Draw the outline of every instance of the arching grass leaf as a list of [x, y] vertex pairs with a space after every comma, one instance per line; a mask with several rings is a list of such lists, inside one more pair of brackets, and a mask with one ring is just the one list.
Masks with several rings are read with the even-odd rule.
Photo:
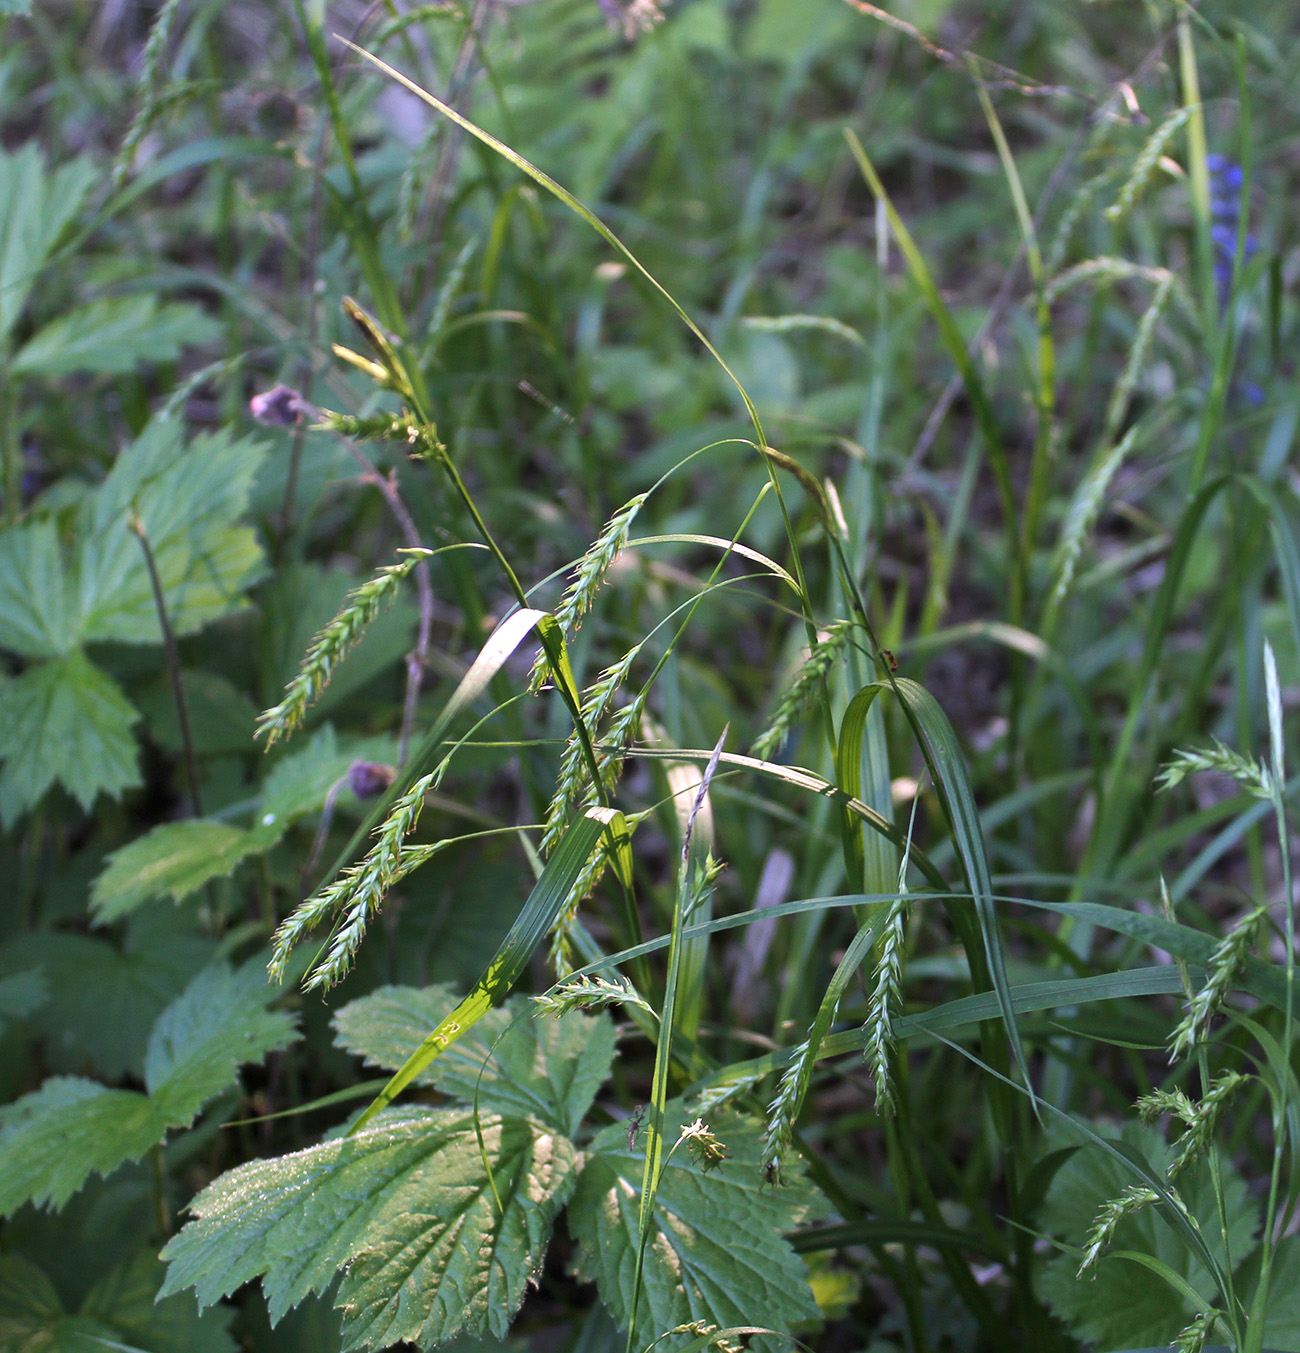
[[[532, 1016], [522, 1001], [513, 1001], [489, 1013], [416, 1078], [485, 1112], [531, 1117], [572, 1137], [601, 1085], [608, 1077], [614, 1054], [615, 1029], [608, 1015]], [[403, 1065], [422, 1041], [426, 1032], [447, 1017], [459, 1001], [456, 989], [447, 984], [425, 988], [385, 987], [343, 1008], [334, 1018], [339, 1044], [377, 1066], [394, 1069]]]

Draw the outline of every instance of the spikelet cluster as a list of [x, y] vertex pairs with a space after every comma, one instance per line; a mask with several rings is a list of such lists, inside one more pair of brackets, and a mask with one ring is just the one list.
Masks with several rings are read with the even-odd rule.
[[848, 620], [833, 621], [819, 636], [817, 643], [797, 673], [794, 680], [778, 704], [768, 728], [755, 741], [752, 748], [753, 755], [766, 760], [781, 747], [793, 725], [816, 694], [821, 684], [846, 646], [853, 628], [853, 622]]
[[696, 1118], [692, 1123], [682, 1128], [677, 1144], [685, 1144], [693, 1160], [706, 1173], [722, 1164], [728, 1153], [727, 1147], [712, 1131], [702, 1118]]
[[1170, 275], [1169, 270], [1156, 266], [1142, 265], [1123, 258], [1108, 256], [1100, 256], [1080, 263], [1056, 275], [1047, 285], [1044, 292], [1046, 302], [1051, 304], [1065, 292], [1079, 286], [1096, 282], [1112, 282], [1136, 279], [1158, 283], [1164, 282]]
[[434, 785], [436, 772], [423, 777], [396, 800], [388, 816], [376, 831], [376, 843], [361, 861], [345, 870], [335, 881], [300, 905], [281, 925], [275, 935], [268, 970], [273, 980], [283, 980], [287, 960], [294, 946], [323, 920], [342, 912], [344, 917], [330, 944], [329, 952], [303, 983], [307, 989], [332, 986], [346, 976], [371, 919], [376, 915], [389, 889], [438, 850], [442, 843], [413, 848], [405, 845], [405, 839], [417, 825], [426, 795]]
[[1185, 104], [1176, 110], [1155, 129], [1134, 161], [1133, 167], [1116, 200], [1105, 212], [1107, 219], [1113, 223], [1121, 222], [1145, 188], [1156, 166], [1172, 139], [1196, 109], [1193, 105]]
[[1117, 1198], [1109, 1200], [1100, 1209], [1086, 1237], [1084, 1253], [1077, 1276], [1081, 1278], [1094, 1265], [1111, 1242], [1116, 1228], [1125, 1218], [1159, 1200], [1159, 1195], [1147, 1185], [1135, 1185], [1127, 1186]]
[[1157, 324], [1176, 282], [1176, 274], [1169, 272], [1158, 284], [1150, 302], [1140, 321], [1124, 367], [1108, 405], [1104, 426], [1106, 440], [1112, 439], [1120, 427], [1145, 364]]
[[1214, 1323], [1224, 1313], [1214, 1307], [1198, 1314], [1174, 1340], [1173, 1347], [1178, 1353], [1201, 1353]]
[[586, 1012], [606, 1008], [612, 1005], [635, 1006], [654, 1014], [653, 1008], [635, 989], [627, 979], [618, 974], [612, 979], [596, 975], [584, 975], [558, 983], [547, 992], [532, 998], [536, 1013], [559, 1017], [577, 1010]]
[[[386, 441], [406, 446], [409, 455], [427, 459], [435, 458], [445, 452], [445, 447], [438, 438], [436, 425], [417, 421], [405, 410], [398, 414], [380, 413], [369, 415], [353, 415], [320, 409], [318, 427], [355, 441]], [[387, 373], [381, 368], [377, 368], [386, 381]]]
[[1226, 1000], [1243, 965], [1258, 922], [1265, 913], [1267, 908], [1259, 907], [1251, 911], [1221, 940], [1212, 953], [1208, 962], [1206, 983], [1190, 1000], [1187, 1011], [1171, 1036], [1170, 1063], [1178, 1060], [1204, 1039], [1209, 1024]]
[[1118, 166], [1112, 166], [1080, 185], [1060, 219], [1045, 255], [1044, 272], [1051, 278], [1060, 268], [1075, 230], [1099, 192], [1117, 176]]
[[1056, 553], [1057, 580], [1051, 596], [1051, 606], [1058, 607], [1068, 594], [1084, 544], [1100, 513], [1105, 495], [1114, 476], [1132, 449], [1139, 429], [1135, 425], [1079, 486], [1072, 499], [1066, 515], [1061, 541]]
[[327, 686], [334, 669], [358, 643], [377, 614], [396, 594], [401, 582], [430, 551], [413, 549], [401, 563], [381, 568], [375, 576], [348, 594], [339, 612], [315, 637], [297, 674], [287, 687], [284, 700], [258, 716], [256, 735], [264, 737], [268, 747], [300, 727], [307, 711]]
[[899, 897], [892, 903], [884, 924], [875, 986], [869, 999], [864, 1052], [874, 1084], [876, 1107], [882, 1117], [892, 1117], [896, 1111], [892, 1069], [897, 1043], [893, 1020], [900, 1006], [906, 929], [910, 905], [908, 897]]
[[701, 1114], [708, 1114], [738, 1097], [748, 1093], [764, 1078], [765, 1072], [760, 1070], [739, 1073], [706, 1086], [695, 1101], [695, 1106]]
[[170, 46], [172, 33], [181, 0], [164, 0], [156, 15], [144, 48], [139, 84], [141, 103], [124, 138], [113, 172], [113, 188], [120, 188], [133, 167], [140, 146], [167, 101], [161, 91], [160, 68]]
[[1214, 771], [1232, 776], [1247, 792], [1261, 799], [1271, 799], [1274, 792], [1274, 779], [1269, 769], [1252, 758], [1232, 750], [1217, 739], [1213, 739], [1213, 748], [1178, 750], [1157, 777], [1157, 787], [1163, 790], [1171, 789], [1192, 773], [1202, 771]]
[[780, 1183], [784, 1159], [790, 1147], [794, 1125], [808, 1088], [815, 1062], [810, 1041], [805, 1040], [793, 1049], [792, 1059], [782, 1075], [775, 1096], [767, 1107], [766, 1126], [760, 1157], [761, 1171], [769, 1183]]
[[1155, 1091], [1139, 1099], [1136, 1106], [1142, 1119], [1149, 1123], [1166, 1112], [1186, 1125], [1175, 1143], [1175, 1153], [1166, 1171], [1166, 1178], [1172, 1182], [1191, 1164], [1209, 1150], [1221, 1114], [1234, 1093], [1249, 1078], [1237, 1072], [1227, 1072], [1213, 1080], [1199, 1103], [1193, 1103], [1183, 1091]]
[[[555, 617], [567, 637], [571, 637], [580, 625], [582, 618], [590, 608], [599, 589], [618, 556], [626, 546], [632, 523], [648, 496], [648, 492], [634, 497], [613, 515], [577, 565], [571, 582], [555, 612]], [[548, 675], [544, 651], [539, 650], [530, 679], [530, 689], [534, 692], [540, 690]]]

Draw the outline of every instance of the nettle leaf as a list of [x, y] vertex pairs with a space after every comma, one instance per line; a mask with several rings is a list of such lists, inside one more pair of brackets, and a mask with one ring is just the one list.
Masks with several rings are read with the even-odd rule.
[[[682, 1145], [666, 1164], [654, 1205], [654, 1221], [646, 1255], [637, 1335], [643, 1344], [677, 1326], [699, 1319], [721, 1326], [755, 1325], [786, 1332], [799, 1321], [820, 1319], [804, 1263], [781, 1234], [810, 1214], [819, 1198], [798, 1176], [777, 1188], [764, 1182], [761, 1169], [762, 1126], [722, 1115], [711, 1125], [730, 1151], [727, 1160], [706, 1174]], [[578, 1245], [574, 1268], [579, 1277], [596, 1282], [603, 1301], [623, 1329], [628, 1327], [637, 1251], [644, 1152], [639, 1143], [629, 1149], [626, 1125], [613, 1125], [594, 1138], [567, 1216], [569, 1229]], [[676, 1141], [684, 1118], [679, 1104], [670, 1104], [665, 1123], [666, 1143]], [[682, 1346], [690, 1336], [664, 1340], [662, 1347]]]
[[262, 574], [263, 557], [253, 531], [235, 524], [244, 511], [266, 447], [255, 439], [235, 439], [228, 431], [198, 437], [186, 444], [184, 427], [176, 420], [154, 419], [133, 445], [121, 453], [106, 480], [84, 505], [78, 569], [79, 639], [158, 643], [161, 636], [150, 583], [139, 540], [128, 527], [132, 516], [137, 516], [148, 538], [162, 584], [170, 623], [177, 634], [188, 634], [237, 607], [246, 588]]
[[204, 1103], [234, 1083], [240, 1065], [261, 1061], [267, 1053], [287, 1046], [296, 1036], [295, 1020], [288, 1012], [264, 1008], [279, 992], [267, 983], [263, 961], [259, 957], [235, 972], [224, 965], [214, 965], [198, 975], [182, 995], [162, 1013], [152, 1031], [145, 1057], [145, 1082], [149, 1094], [171, 1127], [189, 1127]]
[[257, 844], [249, 832], [215, 820], [194, 819], [163, 824], [110, 855], [108, 865], [95, 881], [91, 895], [91, 908], [100, 923], [110, 923], [150, 900], [168, 897], [179, 903], [214, 878], [227, 876]]
[[296, 1032], [291, 1016], [263, 1009], [268, 990], [253, 967], [235, 973], [220, 964], [202, 972], [160, 1016], [151, 1035], [144, 1066], [148, 1094], [113, 1089], [80, 1077], [52, 1077], [38, 1090], [0, 1109], [0, 1215], [9, 1215], [27, 1201], [60, 1208], [93, 1172], [106, 1176], [126, 1162], [138, 1159], [175, 1129], [189, 1127], [204, 1104], [235, 1082], [237, 1068], [291, 1042]]
[[67, 656], [32, 666], [15, 678], [0, 682], [0, 755], [5, 764], [0, 773], [0, 821], [9, 827], [57, 781], [88, 811], [100, 792], [115, 795], [140, 782], [132, 728], [139, 716], [113, 679], [77, 651]]
[[158, 1300], [158, 1291], [165, 1274], [165, 1266], [151, 1249], [123, 1263], [94, 1285], [82, 1304], [81, 1315], [102, 1321], [118, 1331], [120, 1341], [149, 1353], [233, 1353], [238, 1345], [227, 1329], [237, 1313], [230, 1307], [220, 1307], [201, 1313], [192, 1300], [180, 1297]]
[[[1282, 1238], [1275, 1249], [1271, 1267], [1262, 1348], [1277, 1350], [1300, 1348], [1300, 1236], [1293, 1234]], [[1258, 1284], [1263, 1250], [1258, 1248], [1246, 1261], [1237, 1275], [1238, 1290], [1247, 1309], [1251, 1309]]]
[[138, 716], [111, 678], [82, 655], [82, 645], [98, 641], [161, 643], [161, 631], [147, 563], [131, 522], [141, 523], [155, 559], [170, 624], [179, 635], [192, 632], [241, 604], [243, 593], [263, 572], [263, 555], [253, 529], [235, 523], [245, 509], [264, 450], [260, 443], [221, 433], [187, 442], [180, 422], [157, 418], [119, 458], [102, 485], [81, 495], [72, 543], [62, 543], [53, 521], [38, 521], [0, 531], [0, 645], [31, 659], [47, 659], [0, 686], [0, 819], [9, 826], [57, 781], [87, 809], [100, 791], [115, 795], [139, 781], [131, 728]]
[[93, 1286], [76, 1315], [66, 1311], [51, 1280], [41, 1268], [18, 1254], [0, 1255], [0, 1353], [101, 1353], [105, 1347], [143, 1350], [147, 1353], [234, 1353], [236, 1344], [226, 1329], [236, 1313], [225, 1308], [200, 1316], [191, 1302], [176, 1298], [154, 1304], [163, 1265], [147, 1251], [127, 1260]]
[[[482, 1017], [470, 1032], [449, 1047], [416, 1080], [489, 1112], [533, 1117], [573, 1137], [600, 1086], [609, 1076], [615, 1048], [615, 1029], [608, 1015], [567, 1014], [561, 1018], [531, 1017], [528, 1003], [514, 1000]], [[421, 1044], [426, 1035], [457, 1007], [461, 993], [449, 984], [422, 988], [388, 986], [343, 1008], [334, 1018], [338, 1044], [383, 1069], [398, 1070]]]
[[161, 1013], [214, 958], [216, 945], [213, 939], [191, 933], [192, 918], [169, 906], [143, 909], [131, 916], [121, 948], [106, 938], [60, 931], [33, 932], [19, 936], [0, 950], [0, 971], [12, 974], [39, 966], [49, 987], [59, 997], [37, 1008], [29, 1018], [30, 1029], [43, 1040], [43, 1060], [55, 1072], [92, 1073], [110, 1081], [128, 1074], [143, 1076], [144, 1052], [149, 1033]]
[[39, 330], [17, 353], [11, 363], [11, 370], [22, 375], [58, 376], [78, 372], [96, 374], [127, 374], [144, 362], [172, 362], [185, 347], [208, 342], [220, 332], [220, 326], [195, 305], [179, 303], [161, 304], [155, 295], [145, 294], [99, 299], [62, 315]]
[[[1196, 1314], [1169, 1284], [1141, 1264], [1121, 1257], [1103, 1255], [1095, 1269], [1078, 1279], [1078, 1255], [1063, 1253], [1042, 1270], [1039, 1288], [1042, 1297], [1075, 1335], [1102, 1350], [1168, 1345]], [[1039, 1215], [1042, 1226], [1080, 1247], [1101, 1207], [1136, 1181], [1133, 1173], [1099, 1147], [1084, 1145], [1058, 1170]], [[1222, 1264], [1229, 1251], [1237, 1264], [1254, 1250], [1259, 1208], [1230, 1162], [1219, 1160], [1230, 1236], [1225, 1248], [1213, 1186], [1205, 1163], [1187, 1170], [1177, 1181], [1178, 1190], [1200, 1226], [1208, 1248]], [[1202, 1294], [1207, 1310], [1216, 1297], [1213, 1279], [1155, 1207], [1146, 1207], [1125, 1218], [1116, 1229], [1111, 1249], [1136, 1251], [1160, 1260]], [[1157, 1133], [1139, 1124], [1128, 1124], [1119, 1136], [1142, 1153], [1162, 1173], [1172, 1153]], [[1051, 1134], [1055, 1147], [1066, 1144]]]
[[48, 520], [39, 520], [0, 531], [0, 646], [29, 658], [48, 658], [66, 655], [76, 647], [77, 628], [75, 596], [65, 564], [55, 523]]
[[[91, 185], [100, 179], [100, 171], [89, 157], [78, 158], [51, 172], [46, 168], [44, 158], [33, 141], [12, 153], [0, 152], [0, 341], [11, 331], [25, 305], [38, 274], [59, 241], [60, 235], [76, 214]], [[7, 0], [0, 10], [27, 13], [27, 6]]]
[[[482, 1149], [472, 1110], [413, 1107], [384, 1111], [362, 1133], [277, 1159], [252, 1162], [222, 1176], [189, 1205], [195, 1216], [162, 1252], [170, 1266], [163, 1296], [193, 1286], [203, 1307], [261, 1276], [273, 1323], [310, 1293], [324, 1291], [344, 1269], [335, 1300], [343, 1312], [344, 1346], [380, 1348], [406, 1339], [428, 1348], [462, 1331], [504, 1337], [529, 1283], [538, 1276], [556, 1214], [574, 1188], [574, 1149], [568, 1139], [521, 1119], [480, 1118]], [[484, 1155], [493, 1163], [490, 1183]]]

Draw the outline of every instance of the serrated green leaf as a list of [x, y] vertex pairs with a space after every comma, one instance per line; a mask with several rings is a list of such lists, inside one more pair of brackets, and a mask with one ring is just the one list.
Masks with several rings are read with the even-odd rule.
[[48, 986], [60, 996], [33, 1011], [29, 1026], [43, 1040], [44, 1060], [53, 1072], [92, 1073], [111, 1081], [128, 1074], [142, 1077], [145, 1045], [156, 1019], [214, 957], [215, 941], [186, 932], [193, 921], [168, 905], [140, 910], [130, 919], [123, 948], [103, 938], [66, 932], [39, 932], [20, 936], [0, 951], [0, 971], [10, 974], [40, 966]]
[[103, 1353], [104, 1347], [158, 1353], [232, 1353], [236, 1345], [226, 1329], [235, 1313], [226, 1307], [200, 1316], [191, 1302], [174, 1299], [155, 1304], [154, 1298], [162, 1275], [162, 1264], [151, 1252], [143, 1252], [120, 1264], [92, 1287], [76, 1316], [66, 1312], [50, 1279], [40, 1267], [18, 1254], [0, 1255], [0, 1353]]
[[93, 1172], [105, 1176], [127, 1161], [138, 1159], [161, 1139], [157, 1112], [147, 1097], [134, 1091], [109, 1089], [96, 1082], [77, 1077], [57, 1077], [47, 1080], [40, 1089], [0, 1109], [0, 1215], [9, 1216], [28, 1200], [42, 1206], [61, 1207]]
[[232, 1307], [219, 1307], [200, 1313], [193, 1301], [181, 1296], [158, 1301], [158, 1291], [165, 1276], [165, 1266], [151, 1249], [123, 1263], [94, 1285], [81, 1306], [80, 1314], [112, 1326], [125, 1343], [149, 1353], [234, 1353], [237, 1344], [227, 1329], [236, 1314]]
[[[78, 158], [51, 172], [47, 170], [43, 156], [33, 141], [11, 153], [0, 152], [0, 340], [11, 331], [25, 305], [37, 277], [63, 231], [79, 209], [89, 188], [99, 177], [99, 171], [89, 157]], [[12, 0], [6, 0], [10, 12], [26, 12], [26, 8], [12, 9]]]
[[252, 439], [234, 439], [228, 431], [201, 436], [186, 445], [184, 427], [174, 420], [154, 419], [133, 445], [120, 454], [111, 473], [85, 506], [78, 562], [79, 632], [81, 639], [157, 643], [161, 637], [152, 590], [139, 541], [128, 526], [133, 516], [139, 519], [154, 555], [172, 628], [179, 634], [189, 633], [231, 610], [262, 570], [262, 555], [253, 531], [234, 524], [244, 510], [266, 448]]
[[78, 651], [67, 656], [35, 665], [15, 678], [0, 683], [0, 755], [5, 764], [0, 773], [0, 822], [10, 827], [57, 782], [88, 811], [101, 791], [114, 796], [140, 782], [132, 727], [139, 716], [114, 681]]
[[94, 1173], [106, 1176], [127, 1161], [137, 1160], [174, 1129], [188, 1127], [204, 1103], [234, 1082], [240, 1064], [261, 1059], [270, 1050], [285, 1046], [295, 1035], [290, 1017], [263, 1010], [267, 987], [253, 968], [234, 973], [220, 964], [206, 970], [158, 1017], [144, 1062], [148, 1094], [112, 1089], [77, 1076], [48, 1079], [40, 1089], [0, 1109], [0, 1215], [9, 1215], [26, 1201], [58, 1208]]
[[48, 658], [66, 655], [76, 647], [77, 627], [74, 596], [65, 567], [56, 527], [52, 521], [34, 521], [0, 532], [0, 646], [28, 658]]
[[[654, 1220], [646, 1256], [637, 1326], [649, 1339], [695, 1319], [723, 1325], [753, 1324], [784, 1332], [797, 1322], [820, 1318], [804, 1265], [782, 1234], [809, 1214], [817, 1195], [796, 1176], [778, 1188], [764, 1183], [761, 1167], [762, 1128], [734, 1118], [720, 1117], [711, 1125], [730, 1151], [727, 1161], [706, 1175], [681, 1146], [665, 1166], [654, 1202]], [[567, 1215], [569, 1228], [578, 1245], [574, 1268], [579, 1276], [596, 1282], [603, 1301], [624, 1330], [628, 1326], [638, 1239], [643, 1160], [641, 1145], [629, 1150], [626, 1126], [613, 1125], [594, 1140]], [[682, 1122], [681, 1105], [672, 1105], [665, 1121], [665, 1141], [675, 1141]], [[667, 1349], [681, 1346], [689, 1336], [681, 1335], [656, 1346]]]
[[104, 1341], [113, 1339], [114, 1330], [93, 1320], [68, 1315], [63, 1308], [53, 1283], [41, 1268], [18, 1254], [0, 1255], [0, 1353], [81, 1353], [103, 1353]]
[[575, 1159], [570, 1141], [523, 1120], [481, 1119], [484, 1146], [503, 1205], [498, 1212], [471, 1110], [412, 1107], [385, 1111], [359, 1134], [276, 1159], [252, 1162], [221, 1177], [190, 1204], [195, 1217], [162, 1252], [170, 1266], [163, 1296], [193, 1286], [203, 1307], [261, 1276], [273, 1323], [311, 1292], [328, 1288], [339, 1269], [346, 1269], [335, 1300], [344, 1313], [345, 1348], [380, 1347], [406, 1339], [428, 1347], [463, 1330], [503, 1337], [529, 1283], [538, 1274], [556, 1214], [573, 1188]]
[[[1292, 1234], [1282, 1238], [1276, 1247], [1270, 1271], [1263, 1346], [1267, 1350], [1300, 1350], [1300, 1236]], [[1257, 1248], [1244, 1263], [1237, 1276], [1238, 1289], [1247, 1310], [1251, 1309], [1260, 1274], [1262, 1249]]]
[[22, 375], [59, 376], [77, 372], [96, 374], [126, 374], [142, 363], [173, 361], [185, 347], [210, 341], [219, 331], [219, 326], [196, 306], [182, 303], [160, 304], [156, 295], [141, 295], [102, 298], [64, 314], [42, 327], [17, 353], [11, 363], [11, 370]]
[[167, 897], [178, 903], [214, 878], [227, 876], [256, 844], [249, 832], [223, 823], [203, 818], [163, 824], [109, 856], [109, 863], [96, 880], [91, 891], [91, 909], [100, 923], [111, 923], [148, 901]]
[[[1075, 1336], [1094, 1344], [1100, 1352], [1170, 1343], [1195, 1314], [1174, 1289], [1144, 1267], [1122, 1257], [1102, 1255], [1093, 1273], [1077, 1278], [1078, 1256], [1066, 1253], [1051, 1261], [1041, 1273], [1039, 1292]], [[1079, 1247], [1103, 1204], [1119, 1196], [1135, 1179], [1122, 1163], [1095, 1146], [1083, 1146], [1060, 1168], [1053, 1180], [1039, 1218], [1045, 1228]], [[1209, 1250], [1222, 1264], [1230, 1252], [1233, 1265], [1240, 1263], [1254, 1248], [1259, 1209], [1230, 1163], [1220, 1160], [1230, 1234], [1226, 1247], [1218, 1224], [1218, 1209], [1208, 1171], [1202, 1166], [1179, 1177], [1179, 1191], [1200, 1227]], [[1136, 1251], [1158, 1260], [1202, 1294], [1207, 1308], [1215, 1303], [1214, 1282], [1154, 1206], [1141, 1209], [1120, 1222], [1115, 1232], [1112, 1249]], [[1160, 1172], [1168, 1162], [1169, 1150], [1155, 1131], [1130, 1123], [1120, 1135], [1119, 1142], [1137, 1150]]]
[[[483, 1017], [470, 1033], [435, 1060], [416, 1078], [485, 1112], [532, 1117], [573, 1137], [600, 1086], [608, 1078], [614, 1053], [615, 1030], [607, 1015], [568, 1014], [560, 1018], [532, 1017], [523, 1002], [515, 1000]], [[334, 1018], [338, 1044], [383, 1069], [398, 1069], [417, 1050], [429, 1028], [437, 1026], [459, 1004], [458, 990], [448, 984], [422, 988], [388, 986], [342, 1008]]]
[[145, 1060], [145, 1086], [170, 1127], [187, 1127], [204, 1103], [234, 1082], [239, 1065], [260, 1061], [268, 1052], [286, 1047], [296, 1036], [294, 1019], [285, 1011], [268, 1011], [263, 1007], [279, 993], [267, 984], [262, 960], [258, 959], [237, 971], [216, 964], [198, 975], [182, 995], [161, 1014], [151, 1034]]

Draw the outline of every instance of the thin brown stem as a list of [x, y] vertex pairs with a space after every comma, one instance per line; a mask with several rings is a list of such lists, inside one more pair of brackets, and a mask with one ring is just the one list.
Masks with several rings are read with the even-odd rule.
[[184, 689], [177, 642], [168, 617], [163, 590], [154, 555], [143, 522], [133, 513], [128, 524], [140, 543], [145, 561], [162, 636], [166, 664], [173, 691], [189, 783], [192, 808], [195, 816], [202, 816], [201, 798], [197, 758], [189, 716], [187, 700]]

